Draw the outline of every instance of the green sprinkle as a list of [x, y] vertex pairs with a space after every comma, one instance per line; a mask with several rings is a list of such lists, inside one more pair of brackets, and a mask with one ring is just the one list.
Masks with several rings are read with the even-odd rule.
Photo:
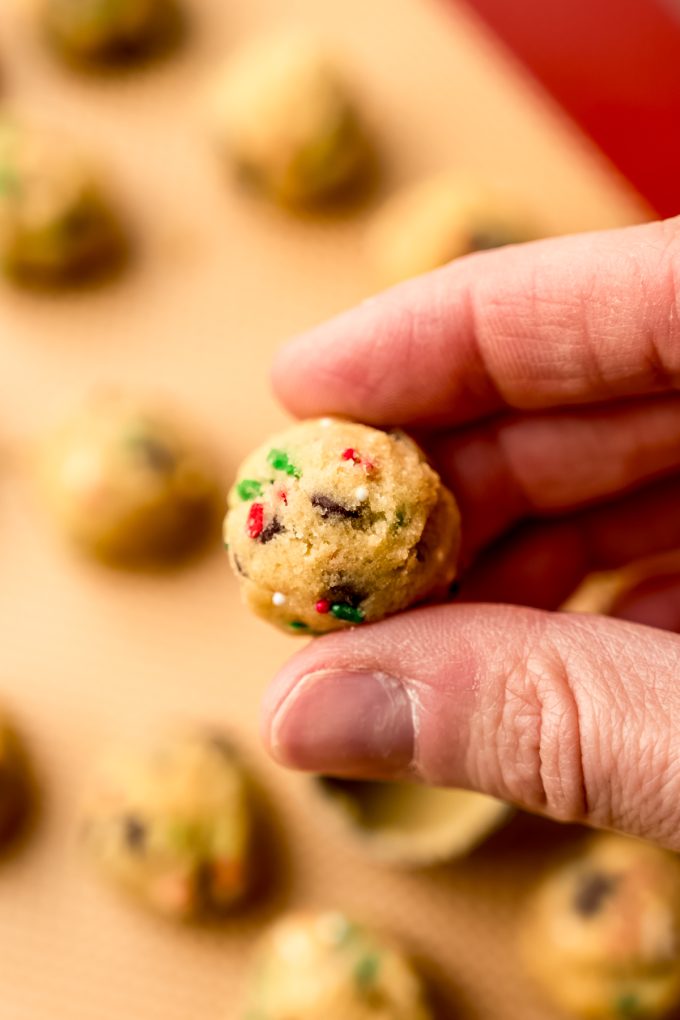
[[285, 472], [288, 475], [300, 479], [302, 472], [298, 468], [293, 465], [285, 451], [273, 448], [275, 449], [270, 450], [267, 459], [268, 463], [276, 470]]
[[378, 954], [374, 953], [363, 957], [358, 961], [353, 974], [355, 982], [361, 991], [365, 992], [371, 989], [374, 984], [380, 968], [380, 958]]
[[401, 506], [397, 508], [395, 515], [395, 524], [397, 528], [403, 527], [407, 522], [407, 517], [406, 513], [405, 508]]
[[169, 844], [174, 850], [182, 855], [193, 859], [198, 858], [205, 852], [206, 844], [206, 834], [202, 826], [188, 822], [178, 821], [169, 826], [166, 832], [166, 837]]
[[291, 629], [296, 630], [309, 630], [308, 625], [301, 621], [295, 620], [289, 622], [288, 625]]
[[617, 1015], [623, 1017], [630, 1017], [639, 1015], [640, 1003], [638, 997], [632, 993], [626, 993], [616, 1000], [614, 1008]]
[[260, 495], [262, 491], [262, 485], [259, 481], [251, 479], [244, 479], [237, 484], [236, 491], [241, 500], [246, 501], [253, 499]]
[[330, 612], [335, 619], [356, 624], [364, 623], [364, 615], [361, 609], [354, 607], [347, 603], [335, 603], [331, 605]]

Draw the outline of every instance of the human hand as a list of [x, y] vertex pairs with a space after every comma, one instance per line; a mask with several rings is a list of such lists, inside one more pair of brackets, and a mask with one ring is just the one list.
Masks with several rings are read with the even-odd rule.
[[416, 435], [459, 500], [463, 522], [462, 588], [456, 604], [416, 609], [379, 623], [314, 640], [282, 669], [265, 697], [263, 739], [274, 757], [287, 766], [364, 778], [404, 778], [483, 791], [554, 818], [620, 829], [680, 849], [680, 637], [630, 620], [676, 630], [680, 624], [680, 581], [632, 594], [619, 611], [627, 620], [555, 612], [586, 573], [680, 547], [680, 220], [609, 232], [556, 239], [471, 256], [379, 296], [286, 346], [273, 369], [276, 392], [297, 416], [337, 413], [379, 426], [398, 423]]

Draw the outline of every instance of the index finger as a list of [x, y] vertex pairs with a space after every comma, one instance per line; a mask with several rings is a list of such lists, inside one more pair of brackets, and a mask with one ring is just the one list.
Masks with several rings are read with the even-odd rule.
[[394, 288], [290, 342], [278, 353], [273, 374], [276, 393], [296, 416], [336, 413], [378, 425], [445, 426], [471, 421], [507, 408], [529, 410], [608, 400], [675, 389], [680, 378], [680, 324], [678, 317], [680, 254], [680, 218], [626, 229], [551, 239], [473, 255]]

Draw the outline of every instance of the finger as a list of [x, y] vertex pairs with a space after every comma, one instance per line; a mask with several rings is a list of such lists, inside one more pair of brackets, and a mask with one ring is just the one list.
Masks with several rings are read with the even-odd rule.
[[[680, 548], [680, 478], [675, 477], [603, 506], [587, 510], [563, 520], [521, 526], [504, 539], [493, 544], [479, 557], [462, 579], [459, 596], [461, 600], [510, 603], [549, 609], [558, 609], [587, 575], [593, 572], [617, 569], [638, 560]], [[641, 622], [662, 626], [662, 622], [644, 618]]]
[[482, 605], [427, 608], [314, 641], [292, 659], [276, 678], [265, 700], [263, 728], [266, 745], [279, 762], [296, 768], [377, 779], [413, 777], [424, 782], [479, 790], [555, 818], [614, 828], [680, 849], [680, 760], [677, 753], [680, 701], [677, 677], [680, 664], [680, 637], [603, 617], [545, 613], [522, 608]]
[[532, 417], [502, 418], [439, 438], [427, 446], [439, 470], [458, 498], [463, 518], [464, 559], [469, 559], [482, 547], [524, 516], [549, 515], [567, 511], [627, 491], [680, 466], [680, 398], [676, 395], [615, 404], [605, 407], [553, 412]]
[[532, 410], [562, 405], [595, 402], [674, 389], [680, 373], [680, 326], [677, 314], [677, 267], [680, 254], [679, 224], [673, 221], [514, 246], [459, 259], [443, 269], [405, 283], [315, 329], [284, 347], [276, 360], [273, 379], [279, 398], [298, 416], [337, 413], [376, 424], [447, 425], [471, 421], [506, 408]]

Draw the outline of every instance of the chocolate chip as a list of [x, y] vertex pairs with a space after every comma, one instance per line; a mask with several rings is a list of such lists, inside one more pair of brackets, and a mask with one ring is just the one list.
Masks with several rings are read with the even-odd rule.
[[272, 540], [275, 536], [285, 530], [279, 519], [275, 517], [263, 528], [257, 539], [260, 543], [265, 544]]
[[165, 444], [153, 437], [141, 434], [131, 437], [129, 441], [132, 448], [146, 463], [153, 471], [166, 472], [171, 470], [175, 467], [176, 461], [175, 455], [168, 448]]
[[584, 917], [590, 917], [598, 913], [602, 907], [604, 902], [615, 890], [619, 882], [619, 877], [610, 875], [600, 872], [592, 872], [582, 877], [573, 901], [574, 909]]
[[248, 578], [248, 574], [243, 567], [241, 562], [235, 553], [233, 557], [236, 569], [241, 576]]
[[329, 587], [326, 591], [325, 596], [331, 603], [338, 604], [345, 604], [353, 608], [357, 608], [368, 596], [367, 593], [358, 590], [350, 585], [339, 584]]
[[513, 238], [505, 229], [492, 227], [486, 229], [482, 228], [477, 231], [472, 233], [469, 239], [469, 247], [471, 252], [489, 250], [504, 246], [513, 243]]
[[415, 547], [416, 560], [421, 563], [426, 562], [428, 558], [427, 553], [428, 553], [429, 539], [425, 534], [422, 535]]
[[132, 815], [128, 815], [123, 818], [123, 829], [125, 841], [130, 848], [137, 850], [143, 849], [146, 840], [147, 830], [145, 824], [136, 816]]
[[322, 517], [326, 518], [331, 517], [337, 517], [347, 519], [359, 519], [362, 515], [362, 509], [348, 507], [341, 504], [324, 494], [317, 493], [311, 496], [311, 501], [313, 506], [320, 510]]

